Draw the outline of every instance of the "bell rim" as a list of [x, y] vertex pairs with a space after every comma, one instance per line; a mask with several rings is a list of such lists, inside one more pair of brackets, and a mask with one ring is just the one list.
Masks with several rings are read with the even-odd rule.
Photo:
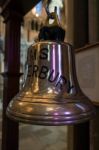
[[[46, 120], [48, 119], [42, 120], [44, 119], [39, 120], [41, 119], [36, 120], [33, 118], [38, 117], [34, 115], [33, 114], [31, 118], [26, 118], [26, 114], [24, 115], [23, 115], [19, 113], [16, 114], [12, 112], [7, 110], [7, 111], [6, 113], [9, 118], [14, 121], [17, 122], [28, 124], [34, 125], [38, 125], [51, 126], [58, 126], [69, 125], [73, 125], [82, 123], [93, 119], [93, 117], [95, 114], [95, 112], [94, 111], [88, 112], [87, 111], [87, 115], [85, 115], [86, 113], [81, 114], [83, 115], [78, 115], [79, 117], [76, 116], [78, 119], [75, 119], [75, 116], [73, 119], [73, 116], [71, 116], [71, 118], [67, 120], [68, 119], [55, 121], [53, 119], [51, 120]], [[46, 116], [42, 116], [42, 118], [44, 117]], [[20, 114], [20, 118], [19, 116]]]
[[[24, 109], [20, 111], [20, 108], [16, 106], [15, 109], [12, 109], [13, 105], [12, 107], [9, 105], [6, 112], [7, 116], [11, 119], [15, 121], [21, 122], [24, 123], [38, 125], [53, 126], [70, 125], [72, 125], [84, 122], [93, 118], [95, 114], [95, 109], [91, 103], [89, 103], [89, 108], [87, 111], [87, 107], [88, 103], [84, 103], [86, 104], [86, 109], [84, 113], [83, 110], [83, 109], [78, 111], [77, 109], [79, 108], [75, 105], [75, 103], [72, 103], [72, 108], [70, 108], [69, 112], [76, 106], [75, 111], [71, 113], [73, 114], [68, 115], [67, 113], [67, 115], [65, 114], [66, 110], [67, 107], [68, 109], [68, 103], [67, 103], [63, 112], [61, 114], [61, 110], [58, 115], [54, 115], [53, 116], [54, 112], [50, 113], [47, 115], [44, 114], [44, 109], [42, 113], [38, 112], [37, 112], [33, 114], [32, 110], [31, 113], [27, 113], [29, 112], [25, 110], [25, 107]], [[82, 106], [83, 101], [80, 105], [80, 102], [79, 104], [82, 108]], [[33, 105], [36, 105], [34, 104], [30, 106], [32, 107], [30, 108], [33, 108]], [[55, 107], [56, 108], [58, 107], [58, 103]], [[47, 105], [46, 106], [42, 106], [42, 108], [45, 108]], [[39, 104], [40, 103], [36, 104], [39, 105]], [[14, 100], [13, 102], [15, 102]], [[36, 107], [37, 109], [37, 106]]]

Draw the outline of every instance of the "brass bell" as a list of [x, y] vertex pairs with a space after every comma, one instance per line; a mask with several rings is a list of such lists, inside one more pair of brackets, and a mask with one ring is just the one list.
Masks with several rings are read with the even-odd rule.
[[[79, 86], [76, 75], [74, 55], [74, 51], [71, 45], [68, 43], [63, 42], [60, 33], [58, 39], [54, 40], [54, 35], [59, 33], [57, 32], [52, 32], [50, 37], [47, 37], [52, 40], [43, 39], [43, 41], [40, 41], [31, 46], [28, 50], [28, 56], [27, 60], [28, 64], [28, 71], [27, 78], [25, 84], [23, 88], [12, 100], [8, 106], [7, 111], [7, 116], [15, 120], [26, 123], [42, 125], [64, 125], [71, 124], [80, 123], [92, 118], [94, 114], [94, 108], [90, 100], [84, 95]], [[62, 28], [60, 26], [57, 30]], [[50, 28], [49, 26], [47, 29]], [[64, 30], [59, 30], [62, 31]]]

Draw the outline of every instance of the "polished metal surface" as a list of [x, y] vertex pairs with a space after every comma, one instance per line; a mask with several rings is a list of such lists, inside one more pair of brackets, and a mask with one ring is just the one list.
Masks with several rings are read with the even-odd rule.
[[23, 88], [12, 100], [9, 105], [7, 109], [7, 115], [14, 120], [32, 124], [47, 125], [62, 125], [80, 123], [87, 120], [92, 118], [94, 114], [94, 108], [91, 102], [81, 91], [77, 80], [75, 67], [74, 52], [71, 45], [67, 43], [47, 41], [43, 41], [35, 44], [31, 46], [28, 50], [28, 56], [27, 60], [28, 64], [28, 71], [27, 78], [25, 84]]

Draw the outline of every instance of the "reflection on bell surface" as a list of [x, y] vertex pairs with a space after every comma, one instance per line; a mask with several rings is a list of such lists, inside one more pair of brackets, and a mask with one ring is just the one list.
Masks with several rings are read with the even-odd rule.
[[7, 109], [7, 115], [11, 118], [15, 120], [23, 122], [32, 124], [47, 125], [62, 125], [79, 123], [87, 120], [91, 118], [94, 114], [94, 108], [92, 104], [88, 98], [84, 95], [80, 89], [77, 81], [76, 74], [74, 56], [74, 52], [71, 45], [67, 43], [61, 42], [46, 41], [42, 41], [35, 44], [30, 47], [28, 51], [28, 73], [24, 88], [13, 98], [9, 105]]

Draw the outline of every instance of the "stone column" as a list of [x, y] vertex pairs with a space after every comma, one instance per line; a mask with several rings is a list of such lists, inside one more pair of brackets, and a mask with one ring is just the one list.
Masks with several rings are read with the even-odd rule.
[[22, 16], [17, 12], [12, 9], [14, 8], [7, 8], [7, 6], [6, 6], [2, 12], [2, 16], [4, 17], [5, 25], [5, 52], [4, 69], [4, 73], [2, 73], [2, 74], [4, 78], [4, 82], [3, 97], [3, 114], [2, 131], [2, 150], [18, 150], [18, 137], [19, 133], [18, 128], [18, 123], [15, 122], [9, 119], [6, 115], [6, 111], [8, 104], [12, 98], [16, 95], [19, 90], [19, 86], [20, 70], [20, 29], [22, 18]]

